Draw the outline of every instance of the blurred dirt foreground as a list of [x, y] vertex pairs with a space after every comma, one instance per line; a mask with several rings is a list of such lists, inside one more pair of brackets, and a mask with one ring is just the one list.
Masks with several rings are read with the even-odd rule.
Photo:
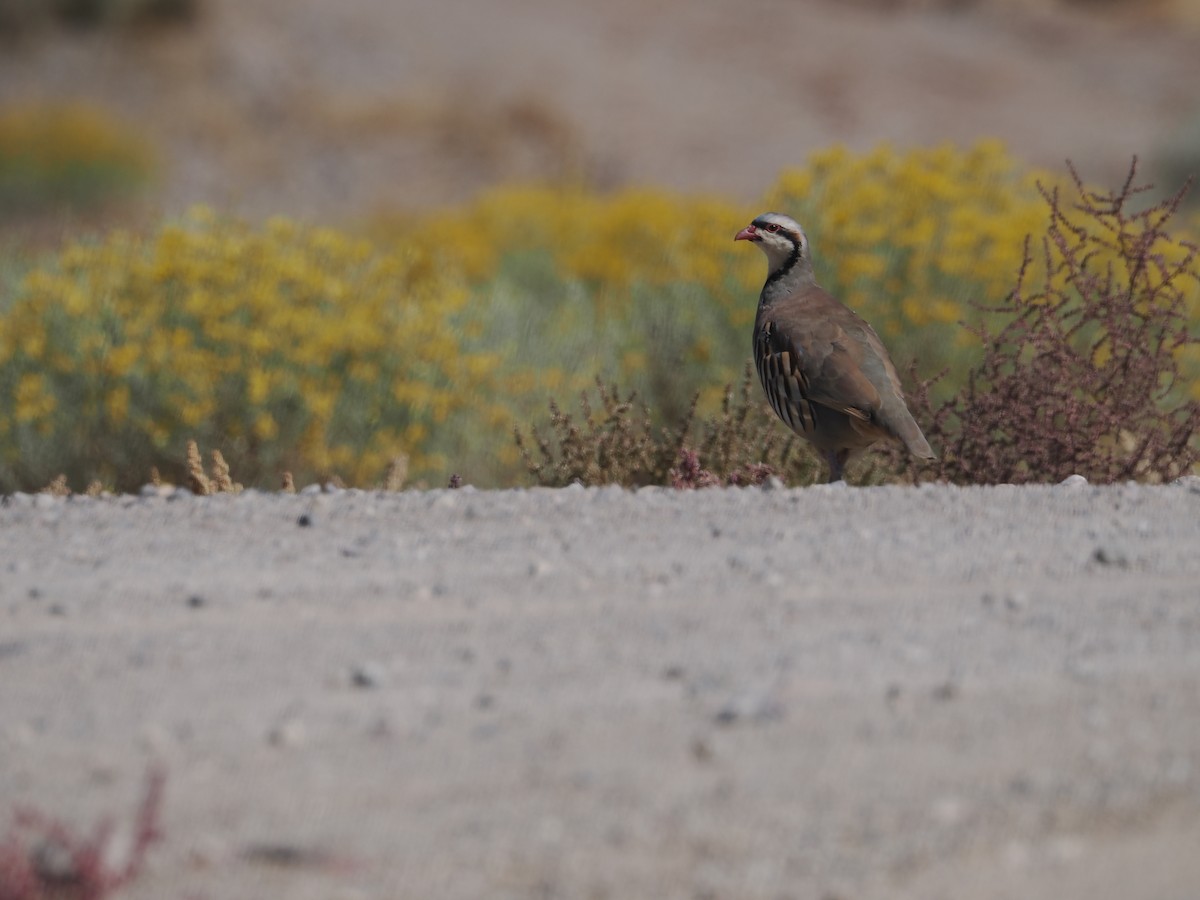
[[119, 863], [147, 768], [166, 771], [161, 842], [150, 847], [146, 871], [122, 896], [135, 900], [622, 898], [785, 900], [1196, 900], [1200, 858], [1200, 479], [1169, 486], [1079, 486], [644, 490], [598, 489], [190, 496], [97, 499], [11, 496], [0, 507], [0, 797], [5, 808], [33, 806], [86, 830], [105, 813], [122, 817], [111, 850]]
[[30, 36], [0, 52], [0, 100], [86, 98], [116, 109], [160, 142], [166, 167], [160, 204], [169, 213], [199, 201], [257, 217], [279, 213], [334, 222], [371, 213], [460, 202], [497, 181], [579, 178], [602, 187], [642, 182], [754, 201], [784, 167], [801, 164], [811, 151], [841, 142], [861, 151], [887, 139], [901, 146], [1001, 137], [1019, 158], [1059, 170], [1070, 156], [1089, 180], [1110, 182], [1122, 176], [1133, 153], [1141, 154], [1151, 172], [1180, 145], [1194, 160], [1200, 138], [1186, 139], [1200, 116], [1199, 4], [1194, 0], [1075, 2], [1036, 0], [802, 2], [798, 0], [609, 0], [603, 3], [564, 3], [557, 0], [203, 0], [198, 22], [181, 28]]

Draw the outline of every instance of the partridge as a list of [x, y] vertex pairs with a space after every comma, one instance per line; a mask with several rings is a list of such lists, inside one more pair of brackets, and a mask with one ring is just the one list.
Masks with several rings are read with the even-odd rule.
[[935, 456], [906, 405], [897, 373], [883, 344], [871, 326], [815, 282], [808, 242], [800, 226], [788, 216], [766, 212], [736, 234], [735, 239], [755, 242], [767, 257], [768, 275], [760, 295], [753, 335], [753, 353], [758, 374], [774, 412], [797, 434], [809, 441], [828, 463], [831, 482], [841, 481], [848, 459], [880, 440], [900, 441], [913, 456], [928, 460]]

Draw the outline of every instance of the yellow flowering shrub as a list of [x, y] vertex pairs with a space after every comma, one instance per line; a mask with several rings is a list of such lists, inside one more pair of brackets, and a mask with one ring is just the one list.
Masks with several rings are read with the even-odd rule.
[[62, 204], [85, 205], [117, 197], [147, 182], [155, 170], [154, 154], [146, 142], [100, 109], [81, 104], [16, 106], [0, 111], [0, 208], [13, 212]]
[[98, 479], [127, 489], [147, 480], [152, 465], [167, 473], [180, 469], [187, 439], [222, 450], [240, 481], [274, 483], [285, 469], [306, 480], [335, 473], [358, 484], [378, 478], [391, 458], [404, 452], [418, 469], [444, 466], [424, 450], [431, 432], [442, 426], [481, 389], [487, 391], [496, 360], [485, 353], [462, 353], [453, 322], [469, 297], [453, 280], [416, 277], [412, 256], [381, 253], [365, 240], [275, 219], [259, 230], [200, 210], [144, 239], [118, 232], [96, 245], [78, 244], [63, 251], [56, 266], [28, 274], [0, 329], [0, 472], [0, 485], [7, 489], [40, 485], [61, 470], [73, 484]]

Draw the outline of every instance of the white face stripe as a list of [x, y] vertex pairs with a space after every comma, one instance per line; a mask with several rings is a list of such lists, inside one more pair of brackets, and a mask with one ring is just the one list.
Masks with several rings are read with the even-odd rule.
[[[801, 257], [807, 255], [808, 243], [802, 227], [791, 217], [778, 213], [769, 212], [756, 217], [752, 223], [757, 230], [761, 243], [774, 245], [789, 255], [798, 242]], [[775, 225], [775, 231], [770, 229]]]

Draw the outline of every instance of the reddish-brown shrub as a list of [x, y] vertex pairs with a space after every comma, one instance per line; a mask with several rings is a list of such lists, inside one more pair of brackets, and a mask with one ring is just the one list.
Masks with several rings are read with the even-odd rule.
[[914, 406], [940, 459], [922, 472], [957, 483], [1053, 482], [1077, 473], [1096, 483], [1135, 479], [1160, 483], [1190, 472], [1199, 460], [1200, 404], [1191, 399], [1180, 368], [1181, 349], [1198, 342], [1188, 302], [1195, 302], [1200, 285], [1196, 245], [1173, 236], [1166, 227], [1181, 203], [1189, 185], [1163, 201], [1138, 210], [1147, 187], [1135, 185], [1136, 157], [1121, 189], [1101, 194], [1086, 187], [1072, 165], [1070, 170], [1077, 199], [1068, 203], [1057, 189], [1038, 185], [1049, 209], [1049, 222], [1039, 250], [1044, 261], [1035, 285], [1031, 285], [1034, 257], [1029, 238], [1014, 292], [997, 308], [985, 311], [999, 315], [1002, 327], [968, 326], [983, 342], [983, 357], [956, 396], [932, 411], [923, 385], [913, 394]]

